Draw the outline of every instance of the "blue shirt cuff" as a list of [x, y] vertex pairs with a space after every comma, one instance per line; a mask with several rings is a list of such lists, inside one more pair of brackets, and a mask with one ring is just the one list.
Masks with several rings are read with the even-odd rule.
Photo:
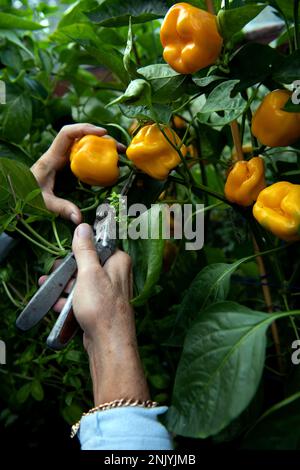
[[168, 408], [164, 406], [153, 408], [131, 407], [121, 407], [93, 413], [82, 418], [78, 435], [82, 450], [173, 450], [171, 435], [158, 420], [158, 415], [165, 413]]

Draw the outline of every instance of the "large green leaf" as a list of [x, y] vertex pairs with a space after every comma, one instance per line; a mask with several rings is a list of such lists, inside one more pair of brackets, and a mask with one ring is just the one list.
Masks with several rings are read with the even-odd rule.
[[249, 257], [241, 258], [233, 264], [224, 263], [216, 263], [208, 265], [201, 270], [194, 279], [186, 293], [178, 309], [174, 327], [175, 337], [179, 335], [182, 337], [201, 310], [216, 302], [226, 300], [229, 292], [231, 276], [241, 264], [249, 260]]
[[[28, 167], [17, 161], [4, 158], [0, 158], [0, 212], [7, 213], [10, 209], [14, 209], [17, 203], [23, 204], [23, 213], [30, 215], [35, 215], [48, 218], [53, 215], [47, 210], [38, 185], [32, 173]], [[31, 193], [34, 197], [30, 197]]]
[[2, 140], [0, 140], [0, 158], [7, 158], [17, 160], [23, 163], [28, 165], [33, 163], [29, 155], [18, 145], [13, 144]]
[[226, 10], [220, 10], [217, 16], [218, 25], [219, 25], [220, 32], [225, 41], [229, 40], [237, 33], [248, 23], [258, 15], [265, 7], [265, 5], [247, 5], [243, 7]]
[[175, 380], [172, 402], [166, 417], [166, 422], [169, 430], [183, 436], [203, 438], [216, 434], [226, 426], [244, 410], [250, 402], [256, 391], [260, 380], [264, 364], [266, 343], [266, 331], [273, 319], [272, 315], [254, 311], [236, 303], [226, 301], [217, 303], [204, 310], [190, 329], [186, 337], [183, 350]]
[[42, 29], [45, 27], [37, 23], [21, 17], [19, 16], [8, 13], [0, 12], [0, 27], [1, 29], [16, 30], [16, 29], [23, 30], [37, 30]]
[[31, 126], [32, 116], [32, 104], [30, 99], [28, 95], [24, 93], [20, 94], [15, 94], [9, 95], [7, 103], [4, 107], [3, 113], [2, 130], [3, 136], [6, 140], [18, 143], [27, 135], [29, 131]]
[[[138, 306], [143, 305], [147, 300], [154, 293], [154, 289], [156, 285], [161, 272], [164, 246], [164, 241], [161, 235], [158, 239], [153, 238], [132, 240], [128, 239], [127, 249], [133, 260], [134, 279], [137, 292], [137, 296], [133, 300], [133, 305]], [[160, 215], [161, 208], [159, 204], [155, 204], [152, 208], [145, 212], [132, 223], [137, 224], [144, 224], [148, 227], [148, 231], [153, 230], [161, 232], [162, 222]]]
[[114, 0], [103, 0], [101, 4], [94, 9], [86, 13], [91, 21], [100, 25], [111, 27], [128, 25], [130, 16], [132, 19], [132, 23], [143, 23], [154, 19], [163, 17], [166, 13], [168, 9], [167, 1], [163, 0], [128, 0], [125, 2], [117, 2]]
[[170, 66], [166, 64], [154, 64], [138, 69], [138, 73], [144, 77], [151, 85], [153, 93], [152, 92], [154, 102], [171, 102], [181, 97], [184, 92], [184, 90], [182, 86], [185, 80], [185, 76], [177, 73]]
[[[248, 43], [237, 51], [232, 58], [229, 65], [232, 78], [239, 79], [240, 82], [236, 88], [240, 90], [245, 89], [256, 84], [256, 83], [263, 82], [272, 72], [272, 67], [274, 66], [282, 60], [282, 56], [273, 48], [267, 45], [254, 43]], [[252, 57], [255, 57], [255, 67], [253, 67]]]
[[90, 24], [80, 23], [59, 28], [52, 36], [53, 39], [62, 43], [73, 41], [80, 45], [93, 57], [100, 63], [98, 64], [104, 66], [118, 76], [124, 83], [128, 83], [128, 75], [123, 64], [123, 58], [120, 52], [110, 45], [105, 42], [102, 42], [99, 36], [95, 32], [93, 28]]
[[300, 51], [298, 50], [290, 55], [285, 57], [281, 62], [274, 70], [272, 77], [275, 80], [281, 83], [291, 83], [294, 81], [299, 79], [300, 73]]

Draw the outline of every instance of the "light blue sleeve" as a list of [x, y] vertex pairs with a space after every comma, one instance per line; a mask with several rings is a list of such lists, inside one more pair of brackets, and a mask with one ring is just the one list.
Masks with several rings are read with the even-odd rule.
[[158, 415], [165, 413], [168, 408], [164, 406], [153, 408], [131, 407], [121, 407], [104, 411], [95, 412], [82, 418], [78, 435], [82, 450], [173, 450], [171, 435], [158, 420]]

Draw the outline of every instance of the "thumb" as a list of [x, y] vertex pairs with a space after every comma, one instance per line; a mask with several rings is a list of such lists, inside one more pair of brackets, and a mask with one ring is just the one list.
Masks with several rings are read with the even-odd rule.
[[91, 228], [88, 224], [84, 223], [79, 225], [76, 229], [74, 233], [72, 248], [77, 264], [79, 274], [82, 269], [91, 269], [96, 267], [101, 268], [95, 246], [94, 242], [93, 233]]
[[79, 208], [73, 203], [67, 200], [57, 197], [54, 194], [48, 193], [43, 195], [46, 206], [48, 210], [57, 214], [66, 219], [70, 220], [77, 225], [82, 221], [82, 215]]

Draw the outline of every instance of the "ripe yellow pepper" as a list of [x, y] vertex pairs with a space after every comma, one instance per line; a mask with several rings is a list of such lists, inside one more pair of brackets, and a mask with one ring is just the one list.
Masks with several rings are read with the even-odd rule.
[[175, 115], [173, 117], [173, 124], [176, 129], [185, 129], [187, 126], [187, 122], [179, 116]]
[[183, 74], [190, 74], [215, 63], [222, 49], [223, 40], [218, 31], [216, 19], [215, 15], [186, 3], [177, 3], [170, 8], [163, 21], [160, 32], [160, 37], [162, 45], [164, 49], [163, 56], [166, 62], [176, 71]]
[[231, 202], [244, 206], [250, 206], [257, 198], [261, 190], [266, 187], [264, 169], [264, 163], [262, 157], [254, 157], [248, 161], [237, 161], [228, 175], [224, 190], [226, 198]]
[[86, 135], [74, 143], [71, 149], [70, 157], [71, 169], [75, 176], [81, 181], [88, 184], [96, 186], [112, 186], [118, 179], [119, 175], [117, 146], [114, 139], [91, 135]]
[[[155, 124], [143, 126], [133, 138], [127, 150], [127, 156], [136, 166], [138, 168], [155, 179], [160, 180], [166, 179], [170, 170], [176, 167], [182, 160], [175, 149], [165, 137], [158, 126]], [[170, 141], [177, 146], [180, 146], [180, 151], [185, 158], [187, 151], [185, 145], [181, 144], [181, 140], [174, 131], [167, 127], [163, 126], [163, 130]]]
[[257, 221], [266, 229], [270, 231], [279, 238], [283, 240], [290, 241], [300, 240], [300, 185], [293, 184], [288, 182], [283, 181], [274, 184], [266, 188], [260, 193], [254, 206], [253, 207], [253, 214]]
[[285, 146], [292, 144], [300, 138], [300, 113], [292, 113], [282, 110], [292, 93], [287, 90], [276, 90], [267, 94], [253, 116], [252, 123], [252, 134], [259, 139], [262, 144], [272, 147]]

